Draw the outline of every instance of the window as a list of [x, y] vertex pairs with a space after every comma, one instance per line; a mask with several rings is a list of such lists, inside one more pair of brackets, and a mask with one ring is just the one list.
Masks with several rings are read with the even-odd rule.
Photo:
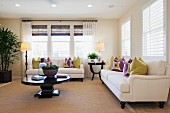
[[69, 57], [70, 55], [70, 26], [68, 25], [52, 25], [51, 28], [51, 39], [52, 37], [51, 41], [52, 43], [51, 42], [52, 46], [52, 56], [53, 58], [64, 57]]
[[32, 25], [32, 53], [33, 57], [47, 57], [47, 42], [48, 38], [47, 33], [47, 25]]
[[[47, 22], [35, 21], [37, 22], [33, 22], [32, 29], [32, 57], [45, 57], [45, 58], [49, 57], [54, 59], [58, 58], [73, 57], [78, 57], [78, 56], [82, 58], [82, 57], [87, 58], [87, 54], [91, 52], [93, 52], [93, 35], [94, 37], [92, 30], [93, 32], [93, 27], [88, 24], [85, 26], [87, 26], [85, 30], [83, 30], [83, 22], [59, 22], [45, 21]], [[82, 32], [85, 31], [87, 32]], [[84, 35], [85, 33], [85, 37]]]
[[121, 43], [122, 45], [121, 50], [122, 48], [121, 53], [122, 51], [122, 56], [130, 56], [131, 54], [131, 24], [130, 17], [128, 20], [124, 22], [121, 26]]
[[92, 52], [93, 44], [92, 36], [83, 36], [83, 25], [74, 25], [74, 52], [75, 56], [83, 57], [87, 57], [87, 54], [91, 52]]
[[152, 2], [153, 0], [149, 2], [148, 3], [143, 10], [143, 49], [142, 54], [143, 52], [143, 57], [147, 58], [158, 59], [166, 60], [166, 43], [165, 24], [165, 14], [166, 10], [165, 5], [165, 0], [154, 0], [154, 2]]

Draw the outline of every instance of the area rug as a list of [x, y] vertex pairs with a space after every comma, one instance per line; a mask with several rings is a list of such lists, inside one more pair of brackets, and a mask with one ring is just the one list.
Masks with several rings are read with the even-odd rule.
[[88, 78], [83, 81], [85, 82], [75, 81], [66, 82], [64, 83], [55, 85], [55, 88], [60, 90], [61, 92], [59, 96], [53, 96], [52, 98], [48, 98], [40, 99], [36, 97], [32, 96], [39, 90], [40, 90], [39, 86], [30, 86], [22, 84], [20, 80], [16, 80], [9, 84], [5, 85], [2, 87], [0, 87], [0, 113], [170, 113], [170, 106], [167, 102], [164, 109], [159, 108], [157, 103], [127, 103], [125, 109], [121, 109], [120, 106], [119, 101], [112, 92], [108, 89], [106, 85], [102, 84], [102, 82], [98, 79], [96, 79], [92, 81]]

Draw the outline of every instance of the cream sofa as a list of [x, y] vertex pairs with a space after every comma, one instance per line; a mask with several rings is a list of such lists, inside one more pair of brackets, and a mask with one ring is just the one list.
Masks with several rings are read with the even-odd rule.
[[169, 92], [170, 80], [170, 65], [167, 65], [166, 62], [160, 61], [153, 61], [147, 63], [148, 69], [148, 74], [146, 75], [131, 75], [128, 77], [124, 76], [123, 72], [119, 72], [111, 71], [106, 68], [106, 69], [101, 70], [101, 78], [103, 83], [105, 83], [108, 88], [113, 92], [116, 97], [120, 100], [121, 108], [124, 109], [126, 101], [127, 102], [159, 102], [159, 107], [162, 108], [164, 107], [164, 102], [166, 102], [168, 97]]
[[[80, 68], [64, 68], [64, 59], [59, 59], [55, 60], [57, 59], [52, 59], [53, 64], [56, 64], [58, 67], [59, 65], [58, 74], [68, 74], [72, 77], [70, 78], [76, 78], [81, 79], [82, 82], [84, 78], [84, 65], [82, 64], [80, 64]], [[28, 69], [27, 71], [26, 69], [26, 74], [29, 75], [36, 75], [37, 74], [44, 75], [44, 74], [42, 69], [33, 69], [31, 64], [30, 66], [29, 64]]]

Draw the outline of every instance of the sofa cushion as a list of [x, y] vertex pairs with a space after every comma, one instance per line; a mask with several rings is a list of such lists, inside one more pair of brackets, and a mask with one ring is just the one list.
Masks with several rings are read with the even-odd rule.
[[[74, 68], [59, 68], [58, 71], [58, 73], [67, 74], [84, 74], [84, 69]], [[43, 70], [41, 69], [30, 69], [26, 71], [26, 74], [30, 75], [41, 74], [39, 75], [44, 75]]]
[[84, 73], [84, 69], [74, 68], [59, 68], [58, 73], [72, 74], [83, 74]]
[[159, 61], [153, 61], [147, 62], [148, 70], [147, 74], [150, 75], [164, 75], [165, 74], [166, 66], [166, 62], [161, 60]]
[[124, 76], [122, 72], [118, 72], [114, 74], [108, 74], [108, 80], [112, 85], [113, 83], [113, 86], [117, 88], [120, 92], [125, 93], [130, 92], [130, 87], [128, 82], [128, 78]]
[[147, 65], [143, 62], [139, 60], [136, 58], [132, 61], [132, 62], [130, 66], [130, 74], [142, 75], [146, 75], [147, 73]]
[[26, 74], [31, 75], [44, 75], [42, 68], [40, 69], [30, 69], [26, 71]]
[[108, 81], [108, 76], [109, 74], [116, 75], [114, 74], [118, 75], [122, 75], [122, 72], [111, 71], [106, 69], [102, 69], [101, 71], [101, 75], [107, 79]]

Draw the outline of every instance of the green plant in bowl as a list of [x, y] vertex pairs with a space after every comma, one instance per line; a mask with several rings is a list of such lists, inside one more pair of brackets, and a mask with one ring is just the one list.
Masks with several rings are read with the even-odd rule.
[[98, 55], [95, 53], [89, 53], [87, 57], [90, 59], [94, 59], [98, 58]]
[[46, 65], [48, 66], [44, 66], [42, 67], [43, 71], [44, 75], [45, 73], [45, 76], [49, 77], [53, 77], [57, 74], [59, 67], [55, 65]]

